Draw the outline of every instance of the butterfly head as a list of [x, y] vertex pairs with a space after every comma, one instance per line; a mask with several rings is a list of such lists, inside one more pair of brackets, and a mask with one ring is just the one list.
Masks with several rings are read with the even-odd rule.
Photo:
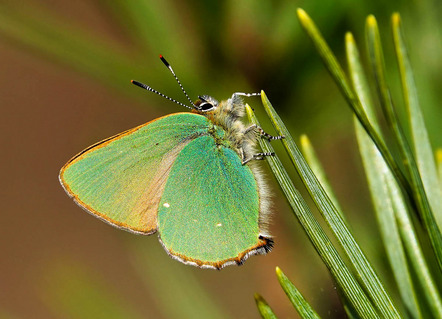
[[202, 113], [209, 112], [214, 110], [218, 107], [219, 103], [219, 102], [210, 96], [206, 95], [202, 95], [204, 96], [199, 96], [199, 99], [194, 103], [193, 104], [196, 110]]

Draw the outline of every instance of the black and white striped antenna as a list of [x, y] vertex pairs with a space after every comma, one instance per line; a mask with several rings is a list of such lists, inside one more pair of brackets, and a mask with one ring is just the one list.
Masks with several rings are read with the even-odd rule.
[[130, 81], [135, 85], [140, 87], [157, 94], [169, 100], [187, 108], [194, 109], [194, 108], [198, 109], [198, 108], [192, 101], [183, 87], [181, 83], [170, 65], [165, 58], [161, 55], [159, 56], [161, 60], [170, 71], [178, 83], [181, 89], [189, 101], [192, 106], [193, 107], [191, 107], [180, 102], [172, 98], [171, 98], [160, 92], [147, 85], [137, 81], [133, 80]]

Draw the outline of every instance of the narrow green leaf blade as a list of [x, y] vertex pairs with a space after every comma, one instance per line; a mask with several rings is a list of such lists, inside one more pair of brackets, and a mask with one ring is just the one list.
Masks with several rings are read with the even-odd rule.
[[414, 82], [414, 77], [403, 35], [401, 24], [400, 15], [396, 12], [392, 17], [392, 25], [393, 35], [397, 59], [400, 72], [404, 98], [408, 113], [410, 123], [411, 133], [417, 165], [429, 203], [440, 229], [442, 224], [442, 201], [440, 200], [442, 196], [442, 189], [437, 176], [437, 172], [432, 149], [426, 128], [422, 112], [420, 108], [416, 86]]
[[[308, 164], [311, 168], [317, 178], [319, 182], [323, 187], [325, 191], [330, 198], [337, 209], [341, 214], [341, 209], [338, 201], [330, 184], [323, 168], [309, 139], [306, 135], [301, 135], [300, 140], [301, 149], [304, 156]], [[342, 214], [342, 218], [346, 218], [343, 216]]]
[[[308, 164], [316, 176], [326, 192], [341, 215], [341, 216], [345, 221], [345, 217], [339, 205], [339, 202], [335, 195], [320, 161], [318, 158], [314, 149], [310, 142], [309, 138], [305, 135], [301, 135], [300, 140], [302, 151]], [[342, 297], [341, 300], [349, 318], [356, 318], [355, 312], [352, 306], [348, 301], [344, 294], [343, 296], [338, 286], [338, 291]]]
[[436, 284], [425, 259], [424, 253], [420, 245], [419, 240], [411, 219], [408, 213], [403, 199], [398, 192], [397, 186], [390, 178], [386, 178], [385, 180], [388, 192], [388, 195], [391, 201], [393, 210], [401, 233], [401, 236], [410, 260], [415, 271], [419, 283], [422, 288], [423, 294], [426, 299], [432, 314], [437, 318], [442, 318], [442, 304], [441, 297]]
[[291, 302], [298, 312], [301, 318], [312, 319], [316, 319], [321, 318], [314, 310], [299, 291], [293, 284], [285, 275], [279, 267], [276, 267], [276, 274], [281, 286]]
[[[400, 213], [407, 217], [406, 205], [399, 188], [388, 167], [374, 144], [360, 124], [355, 116], [354, 121], [357, 139], [364, 167], [368, 180], [372, 200], [375, 208], [376, 216], [385, 248], [388, 256], [392, 271], [399, 289], [402, 299], [410, 314], [415, 318], [422, 318], [415, 291], [401, 239], [399, 230], [395, 218], [395, 208], [390, 197], [390, 193], [387, 185], [391, 185], [398, 197], [398, 201], [402, 202], [401, 206], [397, 208], [406, 209]], [[374, 112], [366, 77], [361, 64], [357, 47], [353, 37], [349, 32], [346, 36], [346, 45], [347, 57], [352, 83], [366, 112], [373, 126], [378, 127], [378, 124]], [[409, 228], [411, 227], [409, 218], [407, 219]]]
[[400, 316], [393, 302], [377, 276], [374, 270], [354, 238], [346, 224], [327, 195], [303, 157], [300, 152], [289, 132], [269, 101], [264, 92], [261, 93], [264, 107], [274, 126], [279, 135], [285, 136], [283, 143], [295, 167], [310, 195], [346, 254], [352, 263], [362, 284], [375, 305], [385, 318], [398, 318]]
[[442, 149], [437, 149], [436, 152], [436, 157], [437, 167], [439, 179], [440, 184], [442, 184]]
[[263, 297], [256, 293], [254, 297], [260, 314], [263, 319], [277, 319], [277, 318], [273, 311], [266, 301], [265, 301]]
[[407, 192], [411, 192], [409, 183], [383, 141], [378, 133], [369, 121], [365, 113], [357, 96], [354, 92], [342, 68], [326, 43], [317, 27], [305, 11], [301, 9], [298, 9], [298, 19], [315, 46], [325, 66], [336, 83], [342, 94], [364, 128], [372, 139], [396, 177]]
[[411, 192], [411, 196], [424, 223], [425, 228], [428, 234], [440, 268], [442, 269], [442, 236], [435, 219], [428, 201], [413, 154], [399, 122], [393, 105], [385, 75], [385, 69], [384, 60], [379, 32], [376, 20], [374, 16], [368, 16], [366, 26], [366, 38], [370, 61], [375, 78], [375, 82], [380, 102], [389, 125], [398, 144], [402, 159], [412, 182]]
[[[307, 235], [338, 285], [341, 287], [343, 292], [361, 318], [378, 318], [378, 314], [351, 272], [341, 258], [331, 242], [313, 215], [307, 204], [293, 184], [277, 155], [267, 157], [267, 161], [297, 218]], [[273, 148], [267, 140], [259, 139], [260, 146], [264, 152], [274, 153]], [[250, 107], [247, 104], [246, 108], [247, 114], [251, 122], [259, 126], [259, 122]], [[264, 100], [265, 95], [264, 92], [260, 92]], [[285, 139], [289, 138], [288, 134]]]

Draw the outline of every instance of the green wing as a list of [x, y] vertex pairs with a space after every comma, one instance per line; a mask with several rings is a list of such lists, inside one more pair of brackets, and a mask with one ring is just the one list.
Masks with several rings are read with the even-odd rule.
[[163, 246], [174, 257], [181, 261], [202, 267], [219, 268], [231, 263], [240, 263], [252, 254], [267, 252], [271, 245], [271, 240], [260, 237], [259, 216], [260, 201], [257, 183], [249, 167], [242, 164], [238, 154], [230, 149], [216, 144], [214, 139], [210, 136], [201, 136], [194, 140], [184, 147], [176, 159], [168, 178], [160, 203], [158, 213], [158, 229]]
[[157, 213], [159, 201], [162, 195], [170, 169], [180, 151], [194, 139], [202, 134], [206, 134], [211, 123], [208, 119], [200, 115], [189, 113], [177, 113], [160, 118], [100, 142], [88, 148], [74, 157], [61, 169], [60, 180], [67, 193], [82, 207], [94, 215], [115, 226], [138, 233], [151, 234], [157, 230]]

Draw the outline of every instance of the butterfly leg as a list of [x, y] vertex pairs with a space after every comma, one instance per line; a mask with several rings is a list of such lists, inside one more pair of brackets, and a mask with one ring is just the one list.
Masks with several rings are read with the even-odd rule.
[[262, 160], [267, 156], [275, 156], [275, 153], [271, 152], [266, 152], [262, 153], [258, 153], [254, 154], [249, 158], [247, 159], [243, 159], [242, 164], [243, 166], [252, 160]]
[[236, 92], [232, 94], [232, 98], [235, 98], [237, 96], [243, 96], [248, 97], [257, 96], [261, 96], [261, 93], [246, 93], [240, 92]]
[[253, 133], [258, 132], [259, 132], [260, 136], [270, 141], [275, 140], [280, 140], [286, 137], [282, 136], [273, 136], [267, 133], [260, 127], [255, 124], [253, 124], [247, 128], [246, 129], [244, 132], [245, 137], [246, 136]]

